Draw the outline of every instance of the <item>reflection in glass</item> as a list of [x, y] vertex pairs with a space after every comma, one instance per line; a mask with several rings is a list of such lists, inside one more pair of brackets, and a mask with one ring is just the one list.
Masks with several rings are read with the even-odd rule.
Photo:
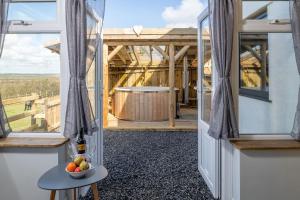
[[47, 48], [50, 43], [59, 41], [59, 34], [7, 34], [4, 45], [3, 54], [0, 60], [0, 90], [5, 108], [11, 127], [14, 132], [59, 132], [60, 124], [60, 55]]
[[241, 34], [240, 38], [240, 87], [246, 89], [259, 90], [264, 91], [268, 91], [268, 34]]
[[260, 1], [256, 0], [250, 1], [252, 0], [246, 0], [248, 1], [243, 1], [242, 5], [243, 9], [243, 19], [248, 20], [262, 20], [267, 19], [271, 20], [276, 19], [290, 19], [289, 8], [289, 1]]
[[[261, 55], [260, 50], [264, 44], [267, 46], [268, 62], [268, 74], [267, 89], [269, 94], [267, 101], [250, 96], [240, 95], [239, 98], [239, 126], [241, 134], [289, 134], [292, 129], [298, 98], [299, 75], [297, 71], [292, 35], [291, 33], [267, 33], [267, 40], [262, 38], [266, 38], [266, 34], [253, 35], [253, 34], [246, 35], [247, 37], [243, 36], [242, 45], [245, 44], [243, 40], [249, 41], [249, 36], [251, 39], [252, 48], [244, 53], [244, 59], [248, 53], [248, 57], [251, 61], [249, 67], [252, 68], [262, 65], [257, 60], [261, 59]], [[262, 69], [258, 68], [257, 70], [251, 69], [250, 73], [244, 74], [245, 80], [259, 84], [262, 82], [259, 76]], [[261, 85], [257, 85], [259, 90]], [[255, 54], [258, 54], [256, 59]]]
[[211, 48], [209, 28], [209, 20], [207, 17], [206, 19], [202, 21], [201, 37], [202, 47], [201, 69], [202, 79], [202, 87], [201, 102], [202, 120], [208, 123], [209, 123], [211, 110], [212, 92], [212, 61]]

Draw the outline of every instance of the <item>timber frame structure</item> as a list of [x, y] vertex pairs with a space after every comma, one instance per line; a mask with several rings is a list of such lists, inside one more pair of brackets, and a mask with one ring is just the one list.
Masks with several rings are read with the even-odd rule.
[[[109, 103], [110, 89], [109, 77], [110, 73], [110, 68], [135, 69], [137, 68], [147, 70], [154, 66], [158, 66], [165, 67], [168, 71], [168, 84], [162, 86], [168, 86], [170, 90], [169, 95], [169, 127], [175, 127], [175, 101], [174, 103], [175, 95], [175, 71], [176, 67], [182, 67], [183, 72], [188, 70], [188, 67], [192, 67], [197, 68], [197, 29], [193, 28], [177, 28], [173, 29], [163, 28], [153, 29], [131, 28], [125, 29], [104, 29], [103, 42], [103, 122], [104, 128], [108, 126]], [[136, 49], [137, 46], [146, 46], [150, 52], [149, 57], [151, 63], [144, 63]], [[162, 61], [159, 63], [155, 63], [151, 52], [155, 51], [162, 57]], [[118, 82], [122, 82], [124, 78], [122, 76]]]

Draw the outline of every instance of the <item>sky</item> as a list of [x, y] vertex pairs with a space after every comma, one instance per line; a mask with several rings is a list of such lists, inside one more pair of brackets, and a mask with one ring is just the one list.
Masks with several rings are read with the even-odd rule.
[[197, 17], [201, 12], [207, 5], [207, 0], [106, 0], [106, 8], [104, 22], [104, 28], [125, 28], [132, 27], [136, 25], [140, 25], [146, 28], [163, 27], [196, 27]]
[[[176, 28], [187, 27], [196, 27], [197, 17], [207, 5], [207, 0], [106, 0], [106, 6], [104, 22], [104, 28], [130, 28], [137, 25], [147, 28], [178, 27]], [[17, 73], [46, 74], [59, 73], [60, 69], [59, 56], [44, 47], [50, 41], [59, 40], [59, 34], [11, 34], [6, 37], [3, 54], [0, 60], [0, 74], [11, 73]], [[14, 3], [10, 5], [9, 19], [14, 20], [25, 20], [29, 21], [42, 20], [50, 21], [56, 19], [56, 7], [55, 2], [47, 2], [43, 3]]]

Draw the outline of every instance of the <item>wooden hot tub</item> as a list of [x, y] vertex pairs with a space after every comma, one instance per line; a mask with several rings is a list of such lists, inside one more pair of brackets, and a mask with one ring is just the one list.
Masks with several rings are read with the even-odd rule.
[[168, 115], [169, 87], [119, 87], [115, 89], [115, 93], [113, 97], [113, 113], [116, 118], [124, 120], [139, 121], [163, 121], [168, 120]]

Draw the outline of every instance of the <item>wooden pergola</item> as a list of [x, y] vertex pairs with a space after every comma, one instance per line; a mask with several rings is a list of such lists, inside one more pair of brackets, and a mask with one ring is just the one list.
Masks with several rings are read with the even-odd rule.
[[[128, 67], [131, 65], [127, 63], [133, 63], [136, 65], [143, 65], [143, 64], [136, 51], [134, 46], [150, 46], [150, 51], [153, 49], [160, 53], [166, 63], [168, 63], [169, 71], [169, 81], [168, 85], [170, 90], [169, 95], [169, 127], [175, 127], [175, 101], [174, 103], [175, 95], [175, 64], [182, 61], [183, 65], [183, 70], [187, 71], [188, 66], [186, 54], [188, 50], [197, 46], [197, 29], [193, 28], [183, 28], [167, 29], [169, 28], [153, 29], [129, 28], [127, 29], [104, 29], [103, 46], [103, 75], [104, 79], [103, 82], [104, 86], [103, 103], [103, 124], [106, 128], [108, 124], [108, 116], [109, 110], [108, 106], [109, 90], [109, 64], [114, 58], [118, 60]], [[160, 48], [165, 45], [165, 48]], [[151, 61], [152, 63], [152, 56]]]

